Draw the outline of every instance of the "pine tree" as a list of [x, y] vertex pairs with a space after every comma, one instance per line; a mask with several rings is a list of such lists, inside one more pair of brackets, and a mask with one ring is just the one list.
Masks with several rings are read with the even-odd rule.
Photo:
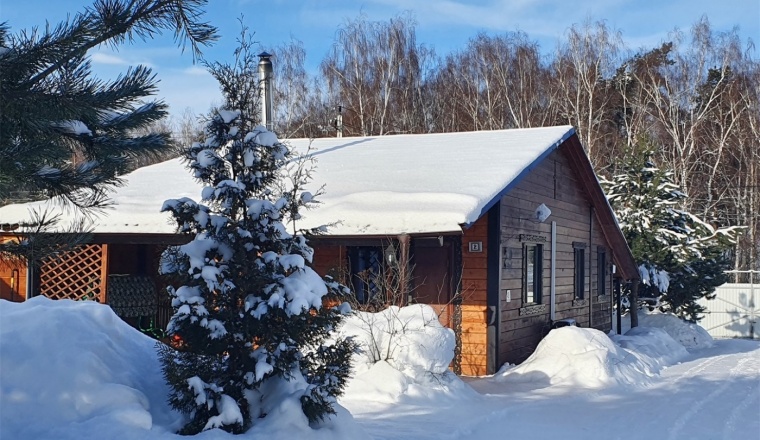
[[[171, 388], [170, 401], [172, 406], [191, 417], [181, 434], [192, 434], [217, 427], [233, 433], [245, 432], [258, 418], [265, 416], [276, 400], [297, 392], [303, 412], [310, 422], [316, 422], [334, 412], [333, 405], [348, 377], [354, 345], [350, 340], [327, 341], [349, 307], [332, 305], [349, 291], [338, 284], [322, 280], [309, 266], [313, 252], [302, 232], [290, 234], [284, 225], [297, 219], [300, 208], [312, 202], [312, 195], [300, 189], [301, 178], [293, 179], [294, 185], [282, 192], [283, 169], [292, 158], [289, 148], [263, 127], [255, 125], [255, 118], [246, 112], [219, 110], [207, 125], [207, 141], [195, 144], [185, 152], [191, 171], [205, 186], [200, 203], [185, 199], [167, 201], [162, 209], [172, 213], [181, 232], [195, 235], [188, 244], [168, 249], [163, 256], [161, 272], [173, 276], [180, 286], [169, 288], [174, 312], [168, 327], [168, 334], [181, 337], [183, 347], [178, 351], [165, 347], [159, 351], [165, 377]], [[226, 102], [237, 102], [233, 89]]]
[[672, 172], [658, 168], [653, 161], [651, 149], [644, 141], [638, 145], [638, 152], [631, 152], [623, 163], [621, 172], [613, 176], [611, 181], [602, 181], [607, 197], [617, 216], [619, 223], [639, 267], [642, 283], [639, 293], [640, 298], [656, 299], [661, 311], [672, 312], [685, 319], [696, 323], [704, 309], [696, 301], [703, 297], [709, 297], [718, 286], [726, 282], [728, 276], [723, 272], [731, 267], [725, 253], [736, 238], [738, 228], [725, 228], [715, 229], [692, 214], [679, 208], [687, 197], [673, 181]]
[[102, 207], [108, 200], [105, 190], [119, 184], [118, 176], [131, 158], [163, 151], [170, 143], [169, 133], [134, 135], [134, 131], [166, 116], [165, 103], [144, 100], [156, 92], [156, 77], [149, 68], [142, 66], [131, 68], [116, 80], [104, 81], [93, 77], [87, 52], [102, 43], [115, 46], [137, 39], [145, 40], [165, 30], [173, 30], [176, 40], [184, 47], [188, 41], [194, 54], [200, 55], [200, 47], [216, 40], [215, 27], [198, 21], [206, 0], [97, 0], [93, 6], [56, 26], [10, 34], [7, 24], [0, 24], [0, 152], [0, 200], [4, 200], [13, 192], [20, 189], [41, 193], [48, 197], [61, 196], [63, 201], [86, 210]]

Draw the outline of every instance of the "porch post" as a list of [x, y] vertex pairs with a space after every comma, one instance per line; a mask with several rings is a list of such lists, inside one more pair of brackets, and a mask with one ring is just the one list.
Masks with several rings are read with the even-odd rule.
[[614, 282], [614, 290], [616, 305], [617, 334], [621, 334], [622, 319], [621, 308], [621, 283], [620, 278], [615, 277]]
[[100, 291], [98, 301], [102, 304], [106, 304], [108, 300], [107, 296], [108, 280], [108, 244], [104, 243], [101, 246], [101, 262], [100, 285]]
[[400, 307], [406, 304], [410, 303], [409, 293], [409, 275], [408, 271], [409, 267], [409, 259], [410, 237], [408, 234], [401, 234], [396, 237], [399, 243], [399, 288], [402, 290], [399, 293], [399, 304], [395, 304]]

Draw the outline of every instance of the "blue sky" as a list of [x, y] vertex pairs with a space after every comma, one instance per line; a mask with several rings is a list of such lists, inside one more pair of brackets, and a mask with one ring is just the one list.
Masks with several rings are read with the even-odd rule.
[[[539, 42], [544, 51], [550, 51], [568, 28], [587, 19], [606, 20], [610, 27], [620, 30], [627, 45], [633, 49], [652, 47], [665, 40], [670, 32], [676, 28], [686, 30], [704, 14], [708, 17], [715, 30], [726, 31], [738, 26], [743, 40], [751, 39], [760, 45], [760, 0], [450, 0], [372, 0], [356, 1], [334, 0], [210, 0], [206, 18], [219, 29], [221, 40], [213, 47], [205, 50], [204, 55], [209, 60], [230, 61], [240, 27], [237, 20], [243, 13], [246, 22], [263, 48], [270, 48], [294, 39], [303, 41], [307, 55], [307, 67], [314, 69], [329, 50], [339, 27], [346, 20], [364, 14], [371, 20], [385, 20], [408, 11], [416, 21], [418, 42], [434, 47], [439, 55], [463, 48], [469, 39], [481, 31], [491, 33], [520, 30]], [[219, 102], [220, 96], [216, 84], [203, 68], [193, 64], [190, 53], [181, 54], [169, 36], [121, 48], [116, 52], [102, 48], [93, 54], [94, 71], [100, 76], [106, 78], [114, 77], [131, 65], [140, 63], [150, 65], [161, 79], [159, 97], [169, 103], [173, 113], [180, 113], [189, 106], [196, 112], [204, 112], [212, 102]], [[0, 21], [7, 21], [13, 31], [44, 25], [46, 20], [55, 24], [92, 3], [84, 0], [0, 0]]]

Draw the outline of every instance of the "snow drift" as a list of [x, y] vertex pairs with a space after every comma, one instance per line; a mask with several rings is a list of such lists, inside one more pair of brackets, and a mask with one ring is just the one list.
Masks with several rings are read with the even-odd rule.
[[[501, 380], [511, 382], [531, 382], [546, 386], [557, 386], [599, 388], [615, 385], [646, 385], [664, 368], [680, 361], [688, 355], [686, 347], [694, 346], [696, 338], [702, 346], [710, 346], [700, 339], [701, 332], [691, 327], [698, 327], [684, 322], [672, 315], [660, 315], [661, 318], [643, 320], [649, 327], [639, 327], [632, 329], [624, 335], [611, 337], [593, 328], [565, 327], [553, 330], [541, 341], [532, 355], [519, 366], [505, 366], [497, 375]], [[671, 335], [682, 336], [677, 342]]]
[[[40, 297], [21, 303], [0, 302], [0, 439], [176, 439], [175, 431], [182, 426], [183, 418], [165, 403], [168, 389], [163, 380], [153, 341], [120, 320], [107, 306], [92, 302], [55, 301]], [[359, 313], [349, 318], [340, 332], [354, 335], [366, 349], [355, 356], [356, 373], [340, 401], [367, 422], [389, 418], [391, 426], [410, 408], [425, 408], [424, 414], [458, 414], [470, 407], [474, 414], [492, 404], [447, 370], [453, 356], [454, 338], [452, 331], [441, 326], [431, 307], [417, 305], [373, 314]], [[594, 329], [567, 327], [551, 331], [530, 358], [517, 367], [507, 366], [494, 377], [468, 379], [485, 394], [500, 393], [514, 401], [515, 383], [526, 382], [532, 400], [537, 388], [553, 386], [573, 392], [619, 384], [629, 386], [649, 384], [665, 367], [681, 361], [687, 354], [684, 346], [711, 344], [710, 340], [699, 337], [700, 329], [668, 315], [647, 315], [641, 322], [650, 327], [638, 327], [621, 336], [608, 336]], [[344, 407], [336, 405], [337, 414], [315, 430], [309, 426], [292, 389], [282, 385], [279, 398], [266, 404], [268, 415], [245, 435], [251, 438], [286, 438], [343, 440], [367, 438], [366, 434]], [[215, 429], [199, 434], [198, 439], [231, 439], [239, 437]], [[393, 354], [382, 359], [375, 359], [367, 348], [373, 340], [378, 352]], [[388, 432], [404, 438], [403, 430], [392, 429]], [[529, 403], [524, 401], [508, 411], [517, 411]], [[544, 420], [545, 410], [539, 410], [540, 420]], [[677, 342], [669, 334], [681, 335]], [[508, 416], [499, 409], [499, 418]]]
[[0, 369], [3, 375], [0, 402], [3, 409], [2, 437], [6, 438], [65, 438], [71, 424], [80, 424], [91, 432], [108, 432], [115, 427], [134, 434], [151, 430], [157, 422], [164, 424], [164, 429], [172, 430], [172, 414], [165, 403], [167, 390], [162, 381], [154, 347], [155, 342], [132, 328], [115, 315], [109, 307], [93, 302], [64, 300], [54, 301], [39, 296], [20, 304], [0, 301]]
[[684, 321], [672, 314], [666, 313], [652, 312], [654, 313], [644, 313], [639, 315], [639, 327], [643, 328], [652, 327], [660, 328], [682, 345], [688, 349], [699, 349], [712, 347], [714, 343], [713, 339], [707, 331], [702, 327], [696, 324], [692, 324]]
[[[168, 388], [163, 379], [155, 347], [156, 342], [123, 322], [108, 306], [89, 301], [52, 300], [42, 297], [35, 297], [23, 303], [12, 303], [0, 299], [0, 370], [2, 374], [0, 385], [0, 439], [55, 439], [59, 440], [177, 438], [174, 432], [183, 425], [182, 415], [173, 411], [167, 403]], [[282, 387], [282, 400], [271, 406], [269, 415], [248, 432], [266, 438], [343, 439], [366, 438], [365, 434], [345, 409], [336, 404], [337, 416], [331, 417], [317, 429], [310, 427], [297, 398], [288, 395], [287, 387]], [[231, 439], [237, 436], [215, 429], [198, 436], [204, 439]]]

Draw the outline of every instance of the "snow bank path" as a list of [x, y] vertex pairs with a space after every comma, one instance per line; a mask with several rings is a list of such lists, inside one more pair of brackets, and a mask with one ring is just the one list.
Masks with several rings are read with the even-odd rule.
[[718, 340], [714, 347], [693, 352], [686, 360], [665, 370], [647, 386], [618, 386], [599, 390], [549, 386], [545, 383], [515, 384], [500, 383], [490, 378], [476, 378], [468, 381], [482, 396], [461, 400], [449, 395], [433, 403], [421, 395], [418, 402], [413, 396], [395, 405], [362, 403], [361, 408], [346, 402], [348, 408], [360, 424], [376, 439], [484, 439], [505, 438], [555, 439], [559, 438], [610, 439], [695, 439], [760, 439], [760, 342], [741, 340]]

